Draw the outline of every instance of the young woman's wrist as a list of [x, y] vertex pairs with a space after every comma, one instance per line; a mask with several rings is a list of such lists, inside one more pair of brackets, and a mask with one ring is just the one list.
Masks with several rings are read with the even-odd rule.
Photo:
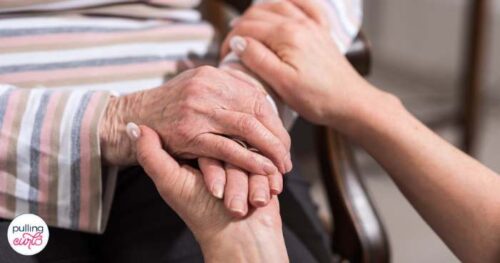
[[382, 126], [389, 123], [394, 116], [401, 116], [406, 110], [399, 99], [394, 95], [378, 89], [362, 79], [353, 89], [355, 90], [349, 101], [344, 113], [335, 117], [330, 118], [329, 128], [331, 127], [357, 142], [370, 135], [369, 133], [377, 129], [383, 128]]

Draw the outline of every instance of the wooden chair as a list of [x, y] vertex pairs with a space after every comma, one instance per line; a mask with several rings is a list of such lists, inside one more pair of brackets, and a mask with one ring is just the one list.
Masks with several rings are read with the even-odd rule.
[[467, 10], [468, 10], [467, 16], [468, 26], [464, 41], [465, 45], [465, 56], [462, 68], [463, 82], [461, 103], [462, 107], [459, 110], [459, 123], [462, 127], [462, 136], [460, 144], [463, 150], [469, 154], [474, 155], [477, 149], [477, 134], [480, 126], [481, 112], [481, 87], [483, 83], [483, 72], [485, 53], [485, 26], [488, 19], [488, 10], [491, 4], [489, 0], [472, 0], [468, 2]]
[[[383, 225], [365, 187], [359, 170], [355, 161], [350, 143], [341, 135], [330, 128], [317, 126], [316, 130], [317, 152], [325, 190], [326, 190], [333, 219], [333, 229], [331, 233], [332, 251], [343, 259], [352, 262], [374, 263], [390, 261], [390, 251], [387, 236]], [[370, 56], [368, 42], [362, 32], [356, 39], [347, 54], [347, 58], [360, 74], [365, 76], [369, 74], [370, 66]]]
[[[362, 178], [356, 165], [350, 143], [336, 132], [326, 127], [314, 126], [316, 130], [317, 156], [320, 165], [324, 187], [328, 195], [329, 205], [333, 219], [333, 230], [330, 234], [333, 246], [332, 253], [339, 256], [341, 262], [347, 262], [379, 263], [389, 262], [389, 246], [383, 225], [380, 220], [363, 183]], [[361, 75], [366, 76], [370, 70], [370, 57], [368, 41], [361, 33], [354, 42], [347, 55], [348, 59]], [[203, 1], [207, 2], [202, 7], [206, 18], [213, 22], [224, 33], [227, 29], [223, 28], [225, 24], [223, 6], [216, 1]], [[245, 5], [241, 3], [240, 12], [244, 11]]]

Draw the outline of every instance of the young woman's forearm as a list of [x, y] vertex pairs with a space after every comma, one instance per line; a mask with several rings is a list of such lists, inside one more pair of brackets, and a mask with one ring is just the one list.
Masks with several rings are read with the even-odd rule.
[[[500, 178], [493, 172], [444, 141], [409, 114], [394, 96], [383, 93], [364, 81], [345, 58], [332, 40], [328, 27], [311, 20], [304, 20], [304, 13], [300, 18], [272, 12], [261, 6], [258, 15], [240, 17], [234, 25], [227, 42], [245, 65], [273, 87], [274, 91], [289, 105], [303, 117], [317, 124], [328, 125], [346, 134], [364, 146], [388, 171], [401, 190], [420, 213], [456, 254], [464, 261], [485, 262], [500, 262]], [[307, 8], [318, 17], [324, 15], [321, 9], [315, 8], [311, 1], [292, 1], [311, 5]], [[290, 4], [288, 0], [280, 2]], [[273, 16], [264, 14], [271, 12]]]
[[409, 113], [395, 97], [368, 87], [367, 91], [374, 92], [370, 98], [357, 109], [357, 116], [345, 132], [364, 147], [387, 171], [400, 189], [422, 216], [462, 261], [469, 262], [500, 262], [500, 176], [440, 138]]

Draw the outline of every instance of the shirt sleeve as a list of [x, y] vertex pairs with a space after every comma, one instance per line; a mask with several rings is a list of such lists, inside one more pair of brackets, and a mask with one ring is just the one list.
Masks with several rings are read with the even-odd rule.
[[[344, 54], [347, 52], [354, 39], [359, 32], [361, 25], [363, 15], [362, 10], [362, 0], [318, 0], [318, 4], [322, 5], [323, 9], [326, 13], [330, 23], [331, 33], [332, 38], [336, 43], [340, 51]], [[220, 66], [221, 68], [226, 67], [235, 68], [246, 73], [254, 79], [261, 83], [265, 87], [269, 94], [268, 99], [279, 115], [286, 129], [291, 129], [298, 115], [298, 114], [281, 101], [263, 81], [259, 80], [257, 76], [253, 74], [241, 64], [237, 55], [233, 52], [231, 52], [221, 61]], [[273, 0], [254, 0], [252, 4], [256, 4]]]
[[80, 90], [58, 90], [41, 88], [25, 89], [0, 84], [0, 217], [9, 219], [24, 213], [31, 213], [39, 215], [51, 226], [95, 233], [103, 232], [103, 208], [103, 183], [107, 183], [102, 176], [108, 170], [102, 167], [99, 140], [99, 124], [110, 96], [109, 92]]

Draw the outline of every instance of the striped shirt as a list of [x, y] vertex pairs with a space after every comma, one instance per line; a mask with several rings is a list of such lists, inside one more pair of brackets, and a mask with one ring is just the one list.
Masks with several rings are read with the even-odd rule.
[[[113, 94], [123, 94], [157, 87], [186, 68], [207, 64], [217, 65], [217, 50], [215, 29], [209, 23], [202, 20], [196, 8], [201, 0], [149, 0], [137, 1], [115, 0], [2, 0], [0, 4], [0, 218], [11, 218], [23, 213], [35, 213], [44, 218], [49, 225], [69, 229], [102, 234], [104, 230], [114, 190], [117, 168], [102, 166], [99, 142], [99, 126], [109, 98]], [[322, 0], [331, 19], [332, 35], [342, 51], [346, 51], [359, 29], [361, 18], [361, 0]]]

